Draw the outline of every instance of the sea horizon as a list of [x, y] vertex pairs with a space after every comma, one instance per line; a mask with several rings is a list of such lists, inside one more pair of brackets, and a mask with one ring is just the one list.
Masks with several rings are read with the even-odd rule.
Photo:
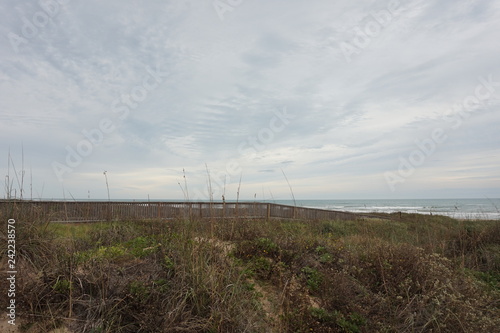
[[[406, 213], [431, 214], [448, 216], [459, 219], [500, 219], [500, 198], [440, 198], [438, 199], [355, 199], [343, 200], [339, 199], [331, 200], [295, 200], [297, 206], [301, 206], [315, 208], [345, 211], [357, 213], [394, 213], [399, 212]], [[294, 200], [275, 200], [276, 203], [287, 204], [293, 204]]]

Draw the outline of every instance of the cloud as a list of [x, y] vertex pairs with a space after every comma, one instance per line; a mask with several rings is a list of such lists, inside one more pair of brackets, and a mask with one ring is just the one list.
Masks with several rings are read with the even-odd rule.
[[[108, 196], [100, 176], [107, 169], [114, 198], [184, 198], [179, 185], [185, 169], [192, 193], [206, 198], [207, 166], [213, 178], [217, 196], [225, 190], [228, 198], [235, 195], [241, 176], [243, 184], [242, 197], [267, 196], [289, 198], [290, 191], [280, 169], [285, 171], [297, 198], [366, 198], [428, 196], [439, 195], [457, 197], [489, 195], [500, 189], [498, 167], [500, 160], [499, 112], [500, 70], [497, 63], [500, 50], [496, 36], [500, 20], [500, 5], [494, 1], [418, 1], [401, 2], [379, 1], [315, 1], [244, 1], [220, 17], [210, 1], [156, 1], [144, 3], [110, 1], [64, 2], [53, 0], [49, 9], [36, 1], [0, 5], [0, 32], [3, 37], [0, 52], [0, 149], [6, 157], [10, 149], [19, 165], [21, 145], [39, 189], [47, 197], [62, 197], [62, 188], [79, 198]], [[397, 171], [402, 157], [407, 159], [439, 127], [447, 137], [392, 193], [383, 174]], [[492, 78], [490, 96], [471, 112], [463, 108], [464, 100], [475, 95], [481, 79]], [[285, 123], [276, 121], [276, 112], [286, 109], [294, 117]], [[70, 167], [67, 154], [72, 150], [80, 154], [81, 161]], [[60, 183], [52, 163], [68, 167]], [[99, 130], [103, 138], [88, 146], [88, 132], [100, 137]], [[350, 55], [341, 47], [348, 44], [356, 51]], [[102, 121], [114, 125], [105, 132]], [[7, 175], [7, 162], [0, 169]]]

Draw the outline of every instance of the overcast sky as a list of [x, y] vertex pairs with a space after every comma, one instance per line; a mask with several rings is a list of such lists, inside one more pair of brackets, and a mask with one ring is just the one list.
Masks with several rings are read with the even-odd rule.
[[19, 196], [24, 152], [24, 197], [99, 199], [107, 197], [105, 173], [112, 199], [208, 199], [209, 178], [214, 199], [236, 199], [239, 186], [241, 199], [291, 199], [291, 187], [295, 198], [306, 199], [500, 197], [500, 2], [483, 0], [336, 1], [326, 0], [255, 0], [87, 1], [65, 0], [26, 1], [0, 0], [0, 172], [11, 181], [12, 194]]

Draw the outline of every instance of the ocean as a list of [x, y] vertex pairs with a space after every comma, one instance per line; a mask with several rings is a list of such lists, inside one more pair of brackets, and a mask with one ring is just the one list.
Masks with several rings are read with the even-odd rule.
[[[297, 206], [362, 213], [369, 213], [373, 212], [390, 213], [396, 212], [443, 215], [459, 219], [471, 219], [500, 220], [500, 198], [491, 199], [486, 198], [484, 199], [380, 199], [358, 200], [296, 200]], [[270, 202], [289, 205], [294, 205], [294, 200], [267, 200]]]

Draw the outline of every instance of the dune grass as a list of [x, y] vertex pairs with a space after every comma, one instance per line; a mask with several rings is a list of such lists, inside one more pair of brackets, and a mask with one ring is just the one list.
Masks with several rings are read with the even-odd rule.
[[[371, 219], [352, 221], [251, 220], [240, 219], [228, 220], [129, 221], [86, 224], [58, 224], [18, 219], [17, 249], [19, 262], [18, 289], [19, 316], [22, 320], [22, 331], [43, 332], [62, 326], [73, 332], [486, 332], [494, 332], [500, 324], [500, 221], [458, 221], [447, 217], [404, 214], [391, 220]], [[2, 243], [6, 238], [5, 230], [1, 230]]]

